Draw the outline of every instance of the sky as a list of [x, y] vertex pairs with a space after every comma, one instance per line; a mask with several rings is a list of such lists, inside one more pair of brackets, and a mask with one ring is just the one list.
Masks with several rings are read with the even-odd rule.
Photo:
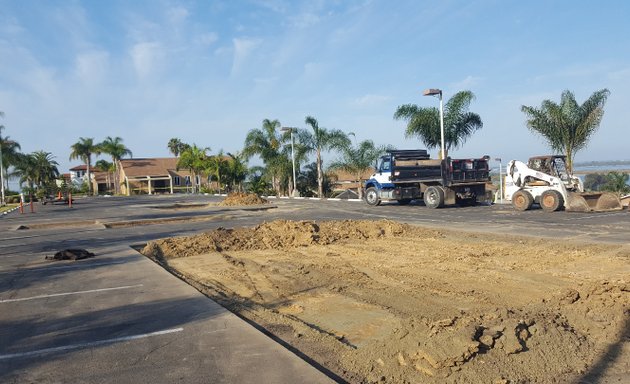
[[438, 98], [421, 96], [425, 88], [442, 88], [445, 100], [458, 91], [471, 90], [476, 97], [469, 109], [482, 117], [483, 127], [450, 155], [454, 157], [482, 157], [525, 160], [531, 156], [551, 153], [544, 140], [528, 130], [521, 105], [538, 106], [546, 99], [559, 102], [562, 91], [571, 90], [581, 104], [595, 91], [606, 88], [610, 91], [603, 120], [587, 148], [576, 154], [576, 161], [630, 160], [628, 128], [630, 109], [630, 1], [539, 0], [525, 1], [496, 0], [462, 1], [384, 0], [216, 0], [192, 1], [160, 0], [0, 0], [0, 106], [3, 134], [19, 142], [24, 153], [42, 150], [53, 153], [62, 173], [81, 161], [69, 161], [70, 146], [84, 136], [100, 143], [106, 136], [120, 137], [136, 158], [170, 156], [166, 143], [173, 137], [211, 149], [211, 153], [240, 151], [248, 131], [261, 127], [264, 119], [278, 119], [282, 125], [306, 129], [305, 116], [314, 116], [322, 127], [355, 133], [357, 141], [368, 139], [402, 149], [425, 148], [417, 138], [405, 138], [405, 122], [392, 119], [397, 106], [410, 103], [425, 107], [438, 106]]

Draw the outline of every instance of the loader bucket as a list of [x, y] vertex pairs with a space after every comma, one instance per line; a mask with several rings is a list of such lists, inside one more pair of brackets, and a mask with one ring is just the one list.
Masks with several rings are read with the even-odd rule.
[[598, 212], [619, 210], [624, 209], [618, 196], [615, 194], [607, 192], [597, 193], [582, 193], [568, 192], [568, 200], [566, 203], [566, 211], [581, 212], [589, 212], [593, 211]]

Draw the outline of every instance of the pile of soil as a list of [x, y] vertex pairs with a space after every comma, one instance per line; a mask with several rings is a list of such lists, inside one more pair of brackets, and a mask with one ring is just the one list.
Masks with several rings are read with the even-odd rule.
[[220, 206], [243, 206], [256, 205], [267, 204], [268, 202], [267, 200], [262, 198], [255, 194], [251, 193], [246, 193], [237, 192], [233, 193], [230, 193], [223, 201], [218, 204]]
[[476, 382], [501, 383], [549, 382], [601, 382], [622, 380], [630, 375], [630, 245], [593, 245], [510, 236], [486, 235], [428, 229], [385, 220], [379, 221], [274, 221], [251, 228], [221, 229], [195, 236], [165, 239], [149, 243], [142, 251], [228, 309], [256, 323], [351, 383]]

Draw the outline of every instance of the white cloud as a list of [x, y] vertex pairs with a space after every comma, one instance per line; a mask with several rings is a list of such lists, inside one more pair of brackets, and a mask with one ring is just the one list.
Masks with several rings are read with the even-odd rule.
[[352, 100], [351, 104], [358, 107], [371, 107], [379, 105], [392, 99], [391, 97], [383, 95], [371, 94], [367, 94], [363, 96]]
[[450, 84], [450, 88], [458, 92], [462, 90], [468, 90], [476, 86], [482, 82], [484, 78], [469, 75], [461, 81]]
[[156, 42], [141, 42], [143, 43], [138, 43], [133, 46], [130, 53], [136, 73], [140, 78], [144, 78], [153, 73], [162, 58], [162, 54], [161, 45]]
[[187, 19], [190, 13], [187, 9], [181, 6], [177, 6], [167, 10], [166, 13], [168, 19], [170, 23], [177, 25], [183, 24]]
[[81, 81], [88, 84], [100, 83], [106, 75], [109, 65], [109, 53], [105, 51], [89, 51], [77, 55], [76, 60], [76, 74]]
[[217, 41], [218, 41], [218, 36], [216, 33], [212, 32], [213, 33], [205, 33], [197, 36], [195, 41], [199, 44], [205, 46], [209, 46], [213, 44]]
[[232, 74], [238, 73], [243, 65], [249, 57], [252, 51], [256, 49], [260, 45], [262, 41], [259, 39], [235, 38], [233, 40], [234, 52], [233, 57]]
[[307, 28], [318, 24], [322, 20], [318, 14], [310, 12], [305, 12], [289, 18], [291, 26], [298, 28]]

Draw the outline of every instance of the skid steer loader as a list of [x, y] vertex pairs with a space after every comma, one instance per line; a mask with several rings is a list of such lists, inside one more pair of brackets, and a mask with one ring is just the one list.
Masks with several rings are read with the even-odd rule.
[[552, 212], [562, 209], [579, 212], [602, 211], [610, 211], [623, 209], [620, 199], [616, 194], [607, 192], [585, 193], [581, 180], [566, 171], [566, 156], [555, 155], [533, 157], [529, 159], [528, 164], [515, 160], [510, 161], [507, 166], [507, 174], [505, 178], [505, 188], [506, 200], [511, 201], [514, 208], [521, 211], [529, 210], [535, 202], [545, 211]]

